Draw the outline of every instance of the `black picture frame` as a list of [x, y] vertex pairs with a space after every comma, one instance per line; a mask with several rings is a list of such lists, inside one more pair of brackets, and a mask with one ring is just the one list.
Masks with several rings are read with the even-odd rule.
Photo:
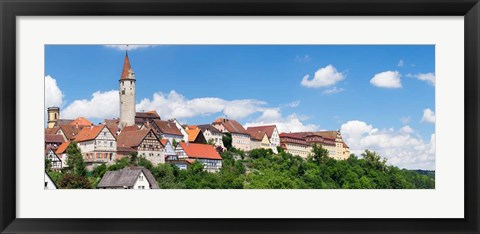
[[[0, 227], [1, 233], [166, 233], [210, 233], [217, 232], [260, 233], [373, 233], [479, 233], [479, 162], [478, 158], [479, 130], [479, 87], [480, 24], [480, 5], [477, 0], [307, 0], [278, 0], [274, 1], [264, 0], [145, 0], [137, 2], [133, 0], [108, 0], [100, 1], [78, 0], [61, 1], [57, 0], [0, 0], [1, 29], [0, 66], [1, 73], [0, 86], [1, 90], [0, 99], [0, 168]], [[16, 128], [16, 87], [16, 16], [68, 16], [77, 16], [82, 15], [91, 16], [96, 15], [115, 16], [119, 15], [138, 16], [163, 15], [194, 15], [198, 16], [245, 15], [287, 16], [300, 15], [347, 15], [364, 16], [393, 15], [410, 16], [414, 15], [437, 16], [464, 16], [465, 62], [465, 218], [461, 219], [24, 219], [16, 218]]]

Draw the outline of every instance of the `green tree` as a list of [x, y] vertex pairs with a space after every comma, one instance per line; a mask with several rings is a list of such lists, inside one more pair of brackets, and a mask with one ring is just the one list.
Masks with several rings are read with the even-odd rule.
[[82, 176], [86, 176], [87, 172], [86, 168], [86, 164], [84, 160], [80, 150], [76, 142], [72, 142], [68, 147], [66, 151], [66, 152], [68, 156], [67, 161], [68, 171], [73, 174], [75, 175]]
[[45, 158], [45, 164], [44, 162], [45, 170], [46, 171], [51, 171], [52, 165], [52, 160], [47, 158]]
[[225, 133], [223, 133], [222, 140], [224, 147], [228, 148], [226, 149], [228, 150], [232, 148], [233, 147], [232, 144], [232, 138], [231, 133], [227, 132]]
[[328, 150], [324, 149], [321, 145], [314, 144], [313, 147], [312, 151], [313, 153], [313, 157], [312, 155], [313, 160], [317, 162], [318, 163], [324, 163], [329, 160], [328, 153], [329, 155]]
[[215, 142], [213, 138], [210, 138], [207, 142], [207, 144], [211, 145], [215, 145]]
[[68, 173], [62, 176], [59, 181], [57, 185], [61, 188], [64, 189], [90, 189], [92, 188], [92, 184], [90, 182], [86, 177]]

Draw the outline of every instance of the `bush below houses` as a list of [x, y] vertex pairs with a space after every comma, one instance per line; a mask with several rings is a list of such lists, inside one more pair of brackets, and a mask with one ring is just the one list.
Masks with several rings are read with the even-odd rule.
[[154, 176], [160, 188], [165, 189], [431, 189], [435, 188], [435, 172], [415, 171], [403, 169], [386, 164], [386, 160], [376, 153], [366, 150], [359, 158], [352, 154], [347, 160], [335, 160], [328, 157], [328, 151], [320, 147], [314, 146], [312, 155], [306, 159], [286, 153], [281, 149], [277, 155], [269, 149], [256, 149], [246, 152], [233, 148], [221, 153], [223, 166], [218, 173], [209, 173], [203, 170], [203, 164], [196, 162], [189, 166], [187, 170], [181, 170], [172, 164], [160, 164], [155, 166], [145, 158], [135, 156], [121, 159], [109, 166], [101, 165], [94, 168], [93, 172], [83, 175], [82, 160], [76, 160], [79, 165], [73, 165], [74, 170], [70, 170], [65, 173], [55, 172], [48, 172], [60, 188], [84, 188], [91, 187], [95, 188], [106, 171], [120, 170], [130, 165], [142, 166], [150, 170]]

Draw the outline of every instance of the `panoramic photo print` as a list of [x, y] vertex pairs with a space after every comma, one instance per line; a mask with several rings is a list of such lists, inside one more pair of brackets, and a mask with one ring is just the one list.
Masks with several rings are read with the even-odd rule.
[[45, 45], [44, 169], [45, 189], [435, 189], [435, 45]]

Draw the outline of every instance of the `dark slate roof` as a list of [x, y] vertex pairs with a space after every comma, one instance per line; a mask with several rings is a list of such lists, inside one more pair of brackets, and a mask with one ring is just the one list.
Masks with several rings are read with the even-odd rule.
[[115, 188], [127, 186], [130, 187], [134, 186], [135, 183], [141, 171], [143, 173], [150, 184], [152, 189], [160, 189], [154, 177], [151, 172], [147, 169], [142, 167], [127, 167], [123, 169], [118, 171], [107, 171], [100, 181], [97, 187], [100, 188]]
[[200, 125], [195, 125], [203, 131], [208, 130], [213, 133], [218, 134], [222, 134], [221, 132], [210, 124], [204, 124]]

